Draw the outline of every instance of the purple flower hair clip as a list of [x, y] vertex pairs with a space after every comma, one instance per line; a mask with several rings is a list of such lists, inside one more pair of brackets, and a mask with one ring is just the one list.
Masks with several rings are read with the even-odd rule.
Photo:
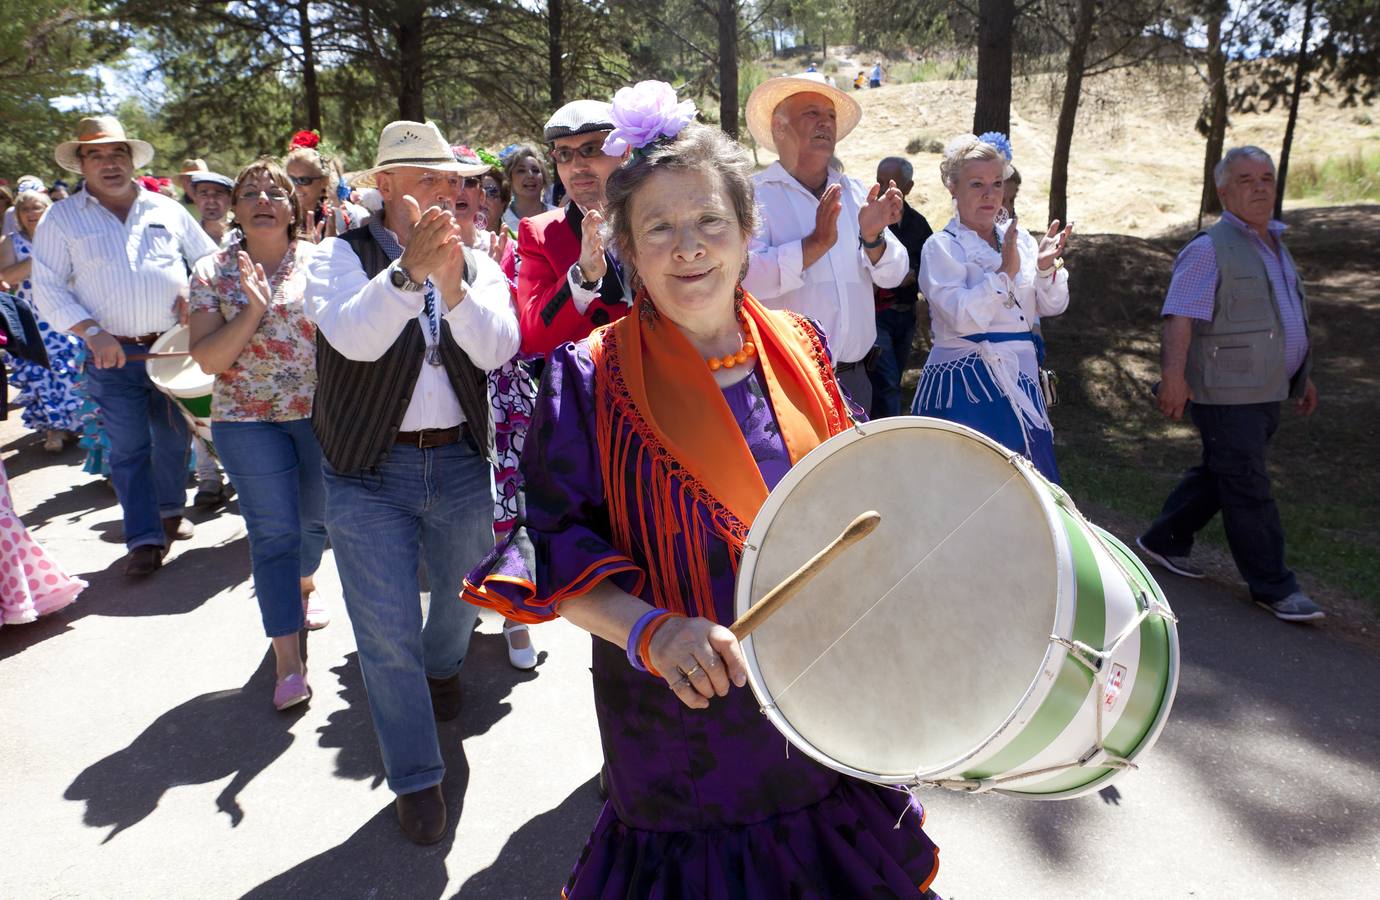
[[1013, 159], [1013, 149], [1009, 139], [1005, 134], [996, 131], [992, 131], [978, 135], [978, 140], [988, 144], [997, 149], [1004, 157], [1009, 164]]
[[692, 100], [678, 101], [675, 89], [665, 82], [648, 80], [618, 90], [612, 101], [611, 118], [615, 126], [603, 145], [604, 154], [621, 157], [628, 149], [641, 150], [660, 139], [674, 137], [696, 117], [696, 109]]

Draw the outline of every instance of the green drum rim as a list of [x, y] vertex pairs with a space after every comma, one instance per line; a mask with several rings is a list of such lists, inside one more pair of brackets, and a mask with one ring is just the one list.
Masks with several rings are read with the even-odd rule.
[[211, 415], [211, 405], [212, 399], [210, 394], [206, 393], [195, 397], [187, 397], [179, 396], [175, 398], [180, 405], [197, 418], [209, 420]]
[[[1004, 747], [979, 765], [964, 772], [961, 777], [976, 780], [1017, 771], [1057, 739], [1073, 720], [1084, 704], [1094, 681], [1092, 673], [1069, 655], [1064, 661], [1049, 693], [1025, 727]], [[1077, 521], [1061, 506], [1059, 510], [1072, 553], [1076, 588], [1076, 609], [1072, 638], [1094, 647], [1100, 647], [1105, 643], [1106, 604], [1104, 587], [1092, 548]]]
[[[1107, 751], [1123, 758], [1134, 756], [1159, 720], [1169, 686], [1171, 661], [1170, 634], [1171, 623], [1159, 616], [1149, 616], [1139, 628], [1140, 645], [1135, 682], [1118, 723], [1104, 736], [1103, 745]], [[1006, 793], [1047, 797], [1084, 789], [1117, 773], [1116, 769], [1096, 766], [1072, 769], [1036, 783], [1001, 790]], [[1163, 598], [1156, 584], [1143, 565], [1122, 542], [1100, 527], [1089, 523], [1128, 571], [1138, 586], [1163, 602]]]

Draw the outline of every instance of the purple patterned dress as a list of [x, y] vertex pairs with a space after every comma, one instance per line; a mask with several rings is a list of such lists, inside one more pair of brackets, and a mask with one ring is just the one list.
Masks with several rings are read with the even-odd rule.
[[[921, 829], [924, 811], [910, 810], [907, 795], [839, 775], [794, 750], [761, 713], [749, 688], [734, 689], [704, 710], [687, 709], [659, 678], [632, 669], [622, 648], [596, 637], [593, 642], [594, 697], [607, 769], [609, 798], [562, 894], [567, 898], [711, 898], [715, 900], [923, 896], [938, 867], [938, 851]], [[517, 554], [498, 549], [469, 576], [476, 585], [486, 576], [513, 610], [546, 619], [554, 614], [551, 596], [579, 592], [605, 577], [652, 604], [639, 547], [628, 557], [612, 544], [595, 433], [595, 370], [587, 342], [558, 348], [549, 359], [525, 453], [526, 526], [536, 547], [536, 596], [519, 585], [528, 576]], [[759, 372], [724, 392], [769, 487], [775, 484], [791, 465]], [[735, 567], [730, 546], [718, 540], [708, 553], [715, 617], [721, 624], [733, 621]]]

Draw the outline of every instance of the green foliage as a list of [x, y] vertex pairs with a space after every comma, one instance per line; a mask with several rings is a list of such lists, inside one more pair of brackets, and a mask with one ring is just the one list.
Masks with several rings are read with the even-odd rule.
[[123, 38], [102, 25], [103, 5], [81, 0], [31, 0], [7, 5], [0, 19], [0, 94], [0, 119], [6, 127], [0, 130], [0, 171], [12, 179], [19, 174], [33, 173], [49, 181], [59, 173], [51, 155], [55, 143], [70, 137], [79, 114], [62, 113], [49, 102], [54, 98], [92, 93], [100, 87], [87, 71], [124, 51]]
[[1293, 200], [1308, 198], [1320, 199], [1335, 203], [1344, 203], [1380, 199], [1380, 152], [1364, 153], [1358, 148], [1345, 155], [1329, 157], [1320, 162], [1310, 159], [1290, 163], [1285, 186], [1286, 198]]

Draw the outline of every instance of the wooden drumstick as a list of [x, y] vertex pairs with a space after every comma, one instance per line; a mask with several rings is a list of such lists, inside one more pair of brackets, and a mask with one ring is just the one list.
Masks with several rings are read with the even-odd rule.
[[846, 549], [872, 532], [881, 521], [881, 514], [875, 511], [869, 511], [861, 514], [850, 523], [839, 536], [765, 595], [731, 625], [730, 629], [739, 640], [744, 638], [793, 598], [820, 572]]
[[163, 359], [184, 358], [190, 356], [190, 352], [184, 351], [178, 352], [167, 351], [161, 352], [130, 353], [126, 355], [126, 361], [144, 361], [156, 359]]

